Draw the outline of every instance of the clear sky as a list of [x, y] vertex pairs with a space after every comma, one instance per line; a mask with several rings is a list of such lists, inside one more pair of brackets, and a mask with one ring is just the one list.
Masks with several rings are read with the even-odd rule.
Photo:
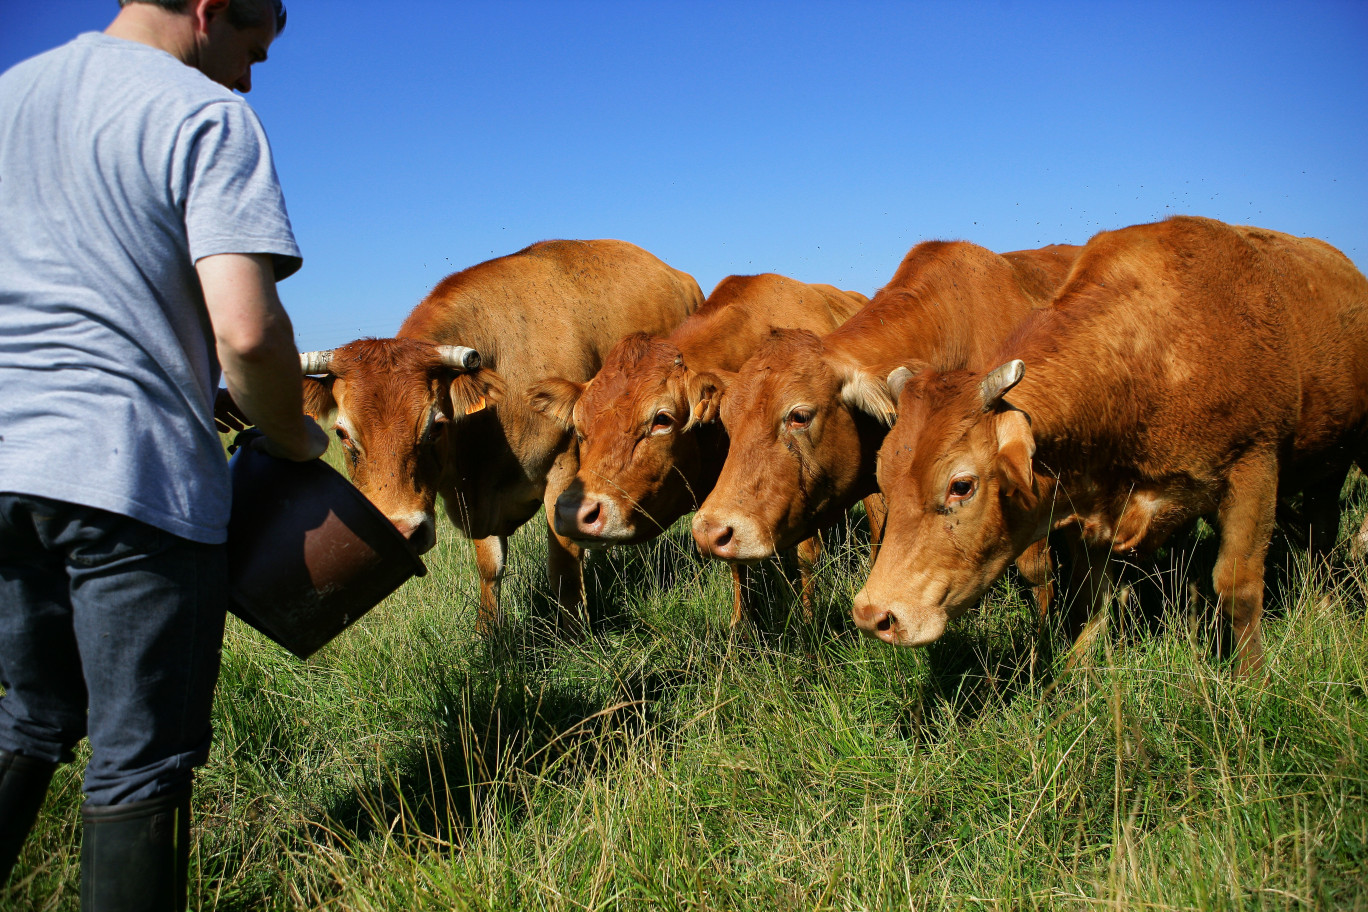
[[[1325, 239], [1368, 268], [1368, 2], [1076, 2], [710, 2], [287, 0], [290, 24], [255, 73], [250, 100], [266, 124], [306, 265], [280, 287], [302, 349], [332, 347], [362, 336], [391, 336], [411, 308], [447, 273], [547, 238], [615, 237], [632, 241], [696, 277], [706, 294], [725, 275], [771, 271], [871, 294], [888, 279], [907, 250], [920, 240], [958, 237], [1001, 251], [1088, 239], [1094, 232], [1187, 212]], [[110, 21], [117, 0], [0, 0], [0, 69]]]

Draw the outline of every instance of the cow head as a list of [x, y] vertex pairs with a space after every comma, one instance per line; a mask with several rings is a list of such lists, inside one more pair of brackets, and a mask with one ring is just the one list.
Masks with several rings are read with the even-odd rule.
[[503, 381], [494, 371], [480, 367], [479, 357], [473, 350], [456, 346], [438, 346], [410, 339], [365, 339], [328, 352], [310, 352], [301, 356], [303, 373], [323, 375], [304, 377], [305, 410], [341, 441], [351, 480], [394, 524], [421, 554], [435, 543], [435, 500], [449, 459], [450, 431], [454, 424], [498, 401], [504, 393]]
[[530, 388], [531, 407], [574, 431], [578, 442], [579, 467], [577, 476], [556, 501], [553, 523], [557, 533], [588, 546], [635, 543], [652, 538], [697, 505], [695, 490], [711, 479], [702, 479], [705, 461], [698, 428], [714, 422], [720, 381], [711, 373], [689, 370], [675, 345], [642, 332], [625, 337], [611, 350], [599, 372], [588, 385], [561, 379], [541, 381]]
[[899, 419], [878, 453], [878, 480], [889, 510], [881, 551], [866, 584], [853, 601], [854, 622], [866, 633], [896, 645], [921, 646], [938, 639], [949, 622], [972, 606], [1028, 544], [1046, 534], [1041, 524], [1049, 478], [1037, 475], [1033, 465], [1035, 443], [1029, 417], [1003, 398], [1024, 376], [1022, 361], [1011, 361], [983, 377], [967, 371], [947, 372], [895, 370], [888, 379], [890, 392], [899, 398]]
[[730, 439], [728, 457], [715, 486], [696, 515], [691, 529], [702, 552], [729, 561], [754, 562], [798, 544], [832, 521], [859, 498], [872, 492], [873, 461], [878, 441], [894, 417], [894, 404], [883, 382], [848, 360], [828, 355], [816, 334], [805, 330], [776, 330], [727, 384], [718, 413]]

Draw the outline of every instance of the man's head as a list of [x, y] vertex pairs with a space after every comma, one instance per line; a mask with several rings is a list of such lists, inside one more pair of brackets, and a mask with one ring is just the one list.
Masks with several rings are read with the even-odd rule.
[[[275, 32], [277, 36], [284, 30], [286, 23], [286, 11], [283, 0], [228, 0], [226, 10], [229, 22], [236, 28], [241, 29], [265, 25], [269, 19], [275, 22]], [[172, 12], [185, 12], [192, 0], [119, 0], [121, 8], [134, 3], [142, 3], [160, 7]]]
[[[286, 14], [283, 0], [120, 0], [121, 15], [109, 32], [163, 48], [222, 86], [245, 93], [251, 90], [251, 66], [266, 59], [268, 48], [285, 26]], [[140, 21], [127, 30], [117, 28], [119, 23], [130, 16]]]

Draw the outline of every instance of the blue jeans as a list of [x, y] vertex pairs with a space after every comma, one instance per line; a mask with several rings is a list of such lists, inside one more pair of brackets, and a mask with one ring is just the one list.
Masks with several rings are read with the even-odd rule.
[[0, 493], [0, 681], [7, 691], [0, 699], [0, 748], [55, 762], [69, 762], [73, 746], [87, 735], [93, 752], [84, 779], [88, 805], [111, 805], [146, 799], [189, 786], [193, 768], [206, 761], [212, 733], [210, 720], [213, 692], [218, 676], [228, 588], [225, 546], [194, 543], [133, 519], [93, 508], [24, 495]]

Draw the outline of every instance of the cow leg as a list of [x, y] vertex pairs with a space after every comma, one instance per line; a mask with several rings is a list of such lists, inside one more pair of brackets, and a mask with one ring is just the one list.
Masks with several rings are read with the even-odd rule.
[[863, 499], [863, 504], [865, 508], [870, 528], [870, 563], [871, 567], [877, 558], [887, 521], [887, 508], [885, 499], [881, 493], [875, 493]]
[[1065, 632], [1073, 644], [1066, 668], [1072, 669], [1095, 640], [1107, 629], [1109, 618], [1109, 602], [1114, 582], [1114, 572], [1110, 549], [1106, 546], [1089, 546], [1077, 535], [1069, 535], [1071, 561]]
[[558, 630], [563, 637], [574, 640], [582, 637], [589, 630], [583, 575], [583, 548], [571, 540], [556, 533], [553, 523], [557, 499], [574, 480], [578, 471], [578, 451], [573, 442], [556, 457], [547, 476], [543, 497], [547, 527], [547, 564], [548, 584], [558, 607]]
[[1028, 547], [1016, 560], [1016, 565], [1021, 576], [1031, 588], [1040, 622], [1044, 623], [1053, 605], [1055, 592], [1053, 559], [1047, 539], [1042, 539]]
[[1227, 490], [1218, 508], [1217, 522], [1220, 532], [1220, 545], [1213, 578], [1219, 608], [1230, 623], [1239, 660], [1238, 672], [1242, 677], [1258, 671], [1263, 663], [1261, 624], [1265, 561], [1276, 519], [1276, 459], [1261, 453], [1247, 456], [1233, 466], [1228, 477]]
[[474, 541], [477, 571], [480, 579], [480, 602], [475, 631], [486, 638], [503, 619], [499, 606], [501, 582], [505, 572], [507, 549], [507, 536], [490, 536]]
[[[1279, 504], [1276, 515], [1279, 525], [1299, 544], [1308, 549], [1313, 557], [1324, 559], [1331, 553], [1337, 541], [1341, 509], [1340, 496], [1349, 468], [1347, 464], [1342, 471], [1336, 470], [1328, 477], [1306, 488], [1303, 493], [1303, 506], [1300, 514]], [[1295, 528], [1287, 528], [1295, 523]]]
[[820, 535], [815, 535], [801, 542], [796, 546], [795, 553], [800, 579], [799, 599], [804, 620], [811, 623], [814, 618], [812, 599], [812, 591], [815, 577], [814, 570], [821, 556], [823, 547]]
[[561, 635], [568, 639], [578, 639], [588, 631], [588, 620], [586, 614], [582, 563], [584, 548], [559, 535], [550, 526], [550, 517], [548, 513], [547, 542], [548, 552], [547, 569], [549, 586], [558, 606], [558, 629]]
[[749, 590], [749, 568], [743, 564], [731, 563], [730, 567], [733, 581], [734, 593], [733, 611], [730, 626], [733, 630], [744, 629], [743, 625], [748, 621], [754, 622], [755, 607], [754, 600], [755, 596]]
[[[1361, 559], [1368, 558], [1368, 514], [1366, 514], [1359, 531], [1351, 541], [1351, 554], [1354, 558]], [[1361, 471], [1368, 474], [1368, 451], [1364, 451], [1355, 461]]]

